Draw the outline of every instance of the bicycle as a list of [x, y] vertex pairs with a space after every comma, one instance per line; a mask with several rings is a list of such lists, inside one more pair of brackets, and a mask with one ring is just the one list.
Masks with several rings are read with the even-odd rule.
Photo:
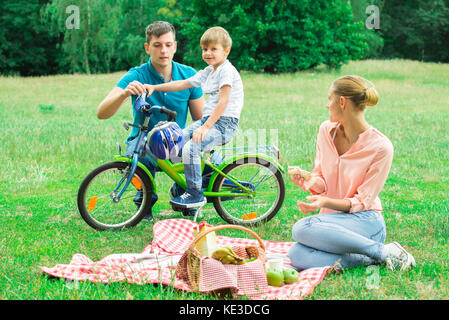
[[[120, 229], [135, 226], [140, 222], [151, 207], [151, 193], [156, 191], [156, 185], [153, 177], [146, 166], [138, 161], [139, 155], [148, 154], [161, 170], [182, 188], [186, 189], [186, 181], [183, 174], [184, 168], [182, 162], [174, 163], [169, 159], [165, 160], [158, 159], [150, 152], [147, 142], [154, 132], [167, 128], [171, 121], [176, 120], [176, 113], [164, 107], [144, 105], [139, 109], [144, 115], [144, 124], [138, 126], [128, 123], [124, 124], [126, 129], [133, 125], [139, 129], [137, 146], [132, 156], [120, 155], [113, 156], [115, 160], [101, 165], [92, 170], [84, 179], [79, 188], [77, 199], [78, 209], [82, 217], [87, 224], [96, 230]], [[237, 224], [245, 226], [252, 226], [269, 221], [277, 214], [282, 205], [285, 195], [285, 187], [283, 177], [285, 171], [279, 162], [279, 150], [274, 146], [241, 147], [239, 153], [234, 153], [231, 157], [223, 158], [222, 164], [214, 164], [210, 157], [217, 151], [213, 150], [202, 154], [201, 165], [203, 174], [204, 193], [208, 203], [212, 203], [219, 216], [229, 224]], [[148, 124], [151, 116], [156, 110], [167, 115], [167, 121], [161, 121], [149, 131]], [[140, 205], [136, 205], [133, 199], [137, 191], [142, 191], [142, 200]], [[194, 216], [195, 222], [201, 209], [199, 207]], [[172, 208], [176, 211], [183, 211], [179, 208]]]

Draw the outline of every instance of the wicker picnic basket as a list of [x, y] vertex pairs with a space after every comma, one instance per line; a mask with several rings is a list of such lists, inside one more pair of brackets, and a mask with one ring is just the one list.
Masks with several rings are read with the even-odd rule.
[[[259, 246], [252, 245], [232, 247], [236, 254], [245, 259], [249, 259], [254, 258], [260, 261], [263, 269], [263, 273], [265, 278], [265, 247], [260, 237], [253, 231], [247, 228], [237, 225], [222, 225], [220, 226], [212, 227], [204, 231], [200, 232], [192, 242], [178, 263], [176, 270], [176, 277], [177, 277], [183, 280], [190, 286], [193, 291], [199, 291], [200, 287], [201, 270], [205, 268], [201, 268], [202, 258], [204, 258], [198, 250], [196, 246], [199, 240], [203, 237], [212, 232], [224, 229], [237, 229], [245, 231], [254, 237], [258, 242]], [[226, 288], [222, 288], [224, 289], [211, 291], [211, 293], [222, 295], [229, 293], [236, 293]], [[232, 265], [232, 267], [238, 268], [244, 265]]]

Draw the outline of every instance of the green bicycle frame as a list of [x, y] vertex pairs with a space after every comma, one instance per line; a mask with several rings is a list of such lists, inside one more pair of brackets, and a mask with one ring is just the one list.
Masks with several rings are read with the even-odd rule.
[[[213, 192], [213, 185], [218, 176], [221, 175], [235, 184], [244, 192], [238, 195], [241, 196], [253, 197], [257, 194], [255, 191], [251, 190], [244, 186], [236, 179], [230, 175], [224, 173], [223, 171], [225, 167], [234, 162], [243, 159], [255, 157], [263, 159], [271, 163], [283, 174], [286, 173], [284, 169], [274, 158], [264, 154], [244, 154], [226, 159], [220, 166], [216, 166], [208, 160], [202, 158], [201, 163], [202, 172], [206, 164], [211, 167], [214, 171], [210, 179], [208, 188], [202, 193], [207, 197], [235, 197], [236, 194], [231, 192]], [[181, 173], [184, 173], [184, 166], [182, 162], [173, 164], [170, 160], [161, 160], [159, 159], [155, 161], [159, 168], [164, 172], [175, 182], [184, 189], [186, 189], [186, 183], [185, 176]], [[156, 192], [156, 185], [153, 177], [145, 165], [138, 161], [138, 166], [148, 175], [153, 185], [154, 192]], [[118, 161], [122, 161], [132, 163], [132, 159], [124, 156], [113, 156]]]
[[253, 194], [255, 192], [249, 190], [234, 180], [230, 178], [220, 170], [224, 170], [225, 167], [234, 162], [245, 159], [250, 158], [259, 158], [267, 161], [275, 166], [277, 170], [279, 170], [283, 175], [285, 172], [285, 170], [279, 162], [275, 159], [265, 154], [241, 154], [243, 155], [238, 155], [227, 159], [218, 167], [213, 166], [213, 164], [208, 164], [216, 171], [212, 175], [209, 182], [208, 191], [212, 192], [213, 185], [216, 179], [219, 175], [223, 175], [237, 185], [246, 191], [246, 190]]

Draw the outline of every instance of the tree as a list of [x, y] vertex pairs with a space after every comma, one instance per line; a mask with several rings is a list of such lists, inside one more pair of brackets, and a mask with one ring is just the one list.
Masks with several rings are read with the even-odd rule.
[[62, 51], [59, 46], [59, 37], [49, 32], [46, 25], [42, 22], [40, 13], [41, 5], [46, 1], [32, 0], [17, 0], [13, 1], [4, 1], [2, 8], [2, 16], [0, 22], [0, 74], [19, 74], [23, 76], [41, 75], [67, 71], [60, 64], [62, 57]]
[[449, 41], [449, 0], [436, 0], [432, 1], [414, 0], [401, 1], [397, 0], [390, 0], [385, 3], [384, 10], [382, 16], [383, 25], [382, 32], [385, 43], [383, 53], [384, 57], [395, 57], [409, 59], [416, 59], [424, 61], [430, 61], [449, 62], [449, 53], [447, 49], [447, 44]]
[[[382, 26], [383, 8], [386, 0], [351, 0], [351, 4], [354, 17], [354, 21], [361, 22], [365, 27], [360, 31], [364, 36], [368, 45], [367, 49], [363, 58], [375, 58], [381, 55], [384, 43], [382, 36], [381, 30]], [[372, 15], [379, 22], [379, 26], [371, 26], [370, 24]], [[369, 9], [374, 7], [378, 12], [373, 12]]]
[[192, 39], [188, 45], [189, 50], [184, 57], [185, 62], [198, 66], [202, 66], [199, 42], [201, 35], [207, 28], [217, 25], [225, 27], [233, 39], [233, 45], [229, 59], [240, 69], [271, 72], [291, 72], [311, 68], [320, 64], [324, 64], [333, 68], [338, 68], [344, 63], [352, 59], [357, 59], [363, 56], [367, 47], [364, 36], [360, 31], [363, 27], [362, 23], [353, 21], [352, 10], [349, 1], [309, 0], [275, 0], [267, 2], [256, 0], [249, 0], [241, 2], [216, 0], [193, 0], [191, 6], [184, 8], [183, 13], [185, 19], [181, 24], [180, 33]]
[[122, 69], [142, 64], [148, 60], [148, 56], [144, 50], [144, 44], [146, 41], [145, 29], [151, 23], [162, 18], [162, 16], [159, 12], [159, 9], [164, 6], [165, 2], [164, 0], [151, 1], [145, 0], [129, 0], [121, 3], [121, 11], [122, 19], [120, 24], [120, 28], [118, 46], [119, 51], [118, 56], [118, 62]]
[[[62, 48], [72, 72], [82, 72], [89, 73], [108, 72], [126, 69], [143, 63], [146, 57], [144, 49], [146, 26], [159, 18], [157, 11], [165, 2], [161, 0], [152, 1], [138, 0], [129, 0], [125, 1], [111, 0], [53, 0], [46, 8], [46, 17], [55, 31], [63, 34]], [[70, 6], [75, 6], [79, 8], [79, 17], [80, 23], [79, 28], [67, 28], [66, 24], [69, 17], [66, 9]]]
[[[79, 0], [74, 3], [72, 0], [57, 0], [48, 4], [45, 10], [45, 16], [47, 20], [53, 27], [54, 32], [59, 33], [63, 35], [62, 49], [72, 72], [84, 72], [89, 74], [93, 72], [107, 71], [110, 66], [115, 42], [117, 38], [118, 30], [114, 25], [118, 25], [119, 16], [120, 12], [116, 8], [111, 1], [99, 0]], [[71, 12], [69, 9], [72, 7], [77, 8], [78, 17], [74, 18], [79, 20], [78, 27], [70, 26], [69, 21]]]

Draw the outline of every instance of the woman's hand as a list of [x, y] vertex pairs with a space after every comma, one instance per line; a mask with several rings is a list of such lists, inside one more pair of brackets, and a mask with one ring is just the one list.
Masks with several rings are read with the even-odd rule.
[[304, 177], [299, 174], [295, 174], [291, 176], [292, 180], [293, 183], [300, 188], [303, 188], [305, 180]]
[[315, 212], [322, 208], [323, 207], [325, 207], [328, 199], [327, 197], [323, 196], [313, 195], [315, 196], [307, 196], [306, 199], [308, 201], [312, 201], [309, 203], [303, 202], [298, 200], [297, 203], [302, 213], [306, 214]]
[[202, 126], [195, 130], [192, 136], [192, 139], [194, 143], [201, 143], [203, 140], [205, 136], [209, 130], [208, 128], [203, 125], [204, 126]]
[[288, 169], [288, 174], [291, 175], [292, 181], [292, 182], [300, 188], [304, 189], [304, 185], [305, 181], [309, 181], [311, 178], [311, 174], [309, 171], [303, 170], [298, 166], [289, 166]]

